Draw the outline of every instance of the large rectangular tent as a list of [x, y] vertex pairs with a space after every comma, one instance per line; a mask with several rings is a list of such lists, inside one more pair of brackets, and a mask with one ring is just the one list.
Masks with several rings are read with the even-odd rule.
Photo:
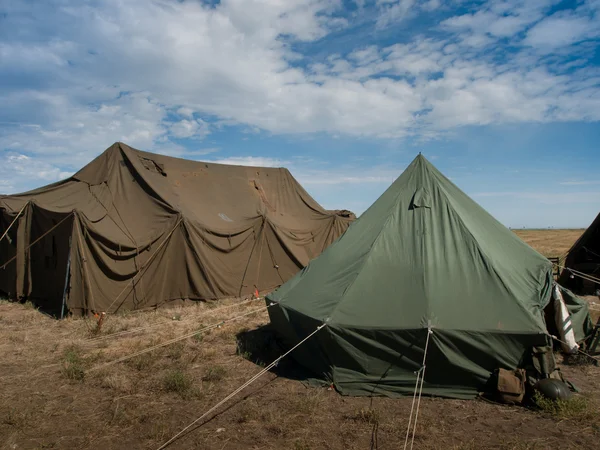
[[285, 168], [246, 167], [185, 160], [136, 150], [122, 143], [116, 143], [69, 179], [21, 194], [0, 196], [0, 232], [6, 236], [0, 242], [0, 289], [15, 299], [28, 298], [47, 310], [80, 314], [140, 309], [188, 299], [199, 300], [242, 296], [271, 289], [285, 282], [345, 231], [355, 218], [349, 211], [324, 209], [311, 197]]

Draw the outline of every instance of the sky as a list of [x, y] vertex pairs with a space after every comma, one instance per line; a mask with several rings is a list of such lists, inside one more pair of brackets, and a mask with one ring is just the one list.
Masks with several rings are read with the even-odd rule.
[[586, 227], [600, 211], [600, 1], [510, 0], [475, 2], [454, 0], [76, 0], [0, 0], [0, 193], [21, 192], [68, 177], [118, 140], [142, 150], [191, 159], [233, 164], [287, 167], [317, 201], [329, 209], [366, 210], [420, 152], [457, 185], [504, 224], [511, 227]]

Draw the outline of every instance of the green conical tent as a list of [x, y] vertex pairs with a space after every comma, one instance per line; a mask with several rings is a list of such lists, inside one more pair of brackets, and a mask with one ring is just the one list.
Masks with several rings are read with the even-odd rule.
[[543, 346], [549, 343], [543, 312], [550, 299], [553, 282], [551, 263], [496, 220], [445, 177], [420, 154], [382, 196], [330, 247], [287, 283], [267, 297], [272, 325], [291, 346], [323, 324], [327, 325], [293, 353], [295, 358], [318, 377], [333, 383], [340, 393], [354, 395], [391, 395], [413, 393], [416, 372], [421, 367], [429, 327], [432, 331], [427, 350], [424, 394], [463, 398], [472, 397], [483, 388], [496, 368], [515, 369], [535, 346]]

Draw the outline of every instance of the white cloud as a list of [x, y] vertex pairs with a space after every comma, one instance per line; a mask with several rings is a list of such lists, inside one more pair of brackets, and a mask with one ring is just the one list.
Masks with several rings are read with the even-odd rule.
[[392, 23], [401, 21], [412, 13], [414, 14], [415, 0], [385, 0], [377, 2], [383, 5], [380, 15], [377, 21], [377, 27], [386, 27]]
[[175, 148], [172, 144], [162, 141], [168, 130], [161, 123], [166, 116], [166, 110], [146, 93], [139, 93], [124, 95], [115, 100], [110, 100], [93, 107], [74, 104], [66, 92], [50, 94], [32, 91], [0, 97], [0, 103], [17, 108], [27, 105], [34, 107], [47, 108], [53, 116], [46, 125], [32, 125], [13, 127], [7, 132], [0, 135], [0, 148], [15, 151], [35, 152], [40, 159], [51, 158], [54, 164], [66, 164], [74, 168], [88, 162], [92, 155], [101, 151], [117, 141], [123, 141], [132, 146], [144, 149]]
[[274, 158], [266, 157], [244, 156], [237, 156], [220, 159], [212, 160], [206, 162], [209, 162], [223, 164], [244, 166], [261, 167], [283, 167], [289, 164], [289, 161], [284, 161]]
[[193, 116], [194, 110], [191, 108], [186, 107], [182, 107], [177, 110], [177, 112], [178, 114], [185, 117], [190, 118], [194, 117]]
[[[170, 139], [198, 139], [232, 125], [276, 133], [317, 133], [397, 139], [409, 135], [431, 138], [441, 131], [463, 126], [518, 122], [600, 120], [600, 74], [585, 67], [593, 52], [564, 48], [578, 58], [575, 66], [570, 55], [557, 54], [551, 62], [538, 53], [544, 42], [563, 46], [594, 35], [595, 10], [590, 5], [543, 19], [554, 0], [508, 0], [485, 3], [465, 14], [449, 18], [429, 36], [426, 30], [396, 45], [358, 45], [349, 51], [312, 58], [310, 51], [300, 55], [294, 44], [308, 44], [351, 24], [341, 13], [341, 0], [224, 0], [214, 6], [193, 2], [100, 0], [94, 3], [45, 2], [33, 8], [26, 3], [12, 3], [4, 20], [9, 38], [0, 42], [1, 75], [29, 81], [0, 86], [0, 149], [35, 155], [39, 159], [75, 170], [117, 139], [139, 148], [175, 155], [190, 154]], [[379, 24], [396, 25], [403, 19], [448, 8], [438, 1], [394, 0], [377, 3]], [[37, 35], [31, 22], [45, 23], [53, 39]], [[504, 38], [510, 40], [510, 51], [501, 46]]]
[[35, 179], [47, 184], [67, 178], [73, 174], [70, 172], [66, 172], [54, 165], [22, 154], [10, 152], [0, 155], [0, 177], [3, 181], [0, 185], [0, 193], [6, 194], [28, 190], [30, 180]]
[[558, 13], [538, 23], [529, 31], [525, 40], [525, 44], [535, 47], [551, 50], [557, 47], [564, 47], [587, 39], [591, 39], [600, 36], [600, 24], [597, 19], [570, 13]]
[[210, 128], [207, 123], [200, 119], [192, 120], [185, 119], [178, 122], [172, 123], [169, 127], [169, 132], [173, 137], [178, 138], [188, 138], [193, 137], [198, 138], [202, 138], [209, 134], [210, 134]]

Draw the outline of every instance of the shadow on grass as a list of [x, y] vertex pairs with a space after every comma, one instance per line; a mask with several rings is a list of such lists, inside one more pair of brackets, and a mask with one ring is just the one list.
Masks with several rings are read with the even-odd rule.
[[[242, 331], [236, 335], [237, 343], [237, 353], [244, 358], [262, 367], [266, 367], [282, 355], [288, 350], [281, 343], [271, 325], [271, 323], [251, 330]], [[278, 376], [299, 381], [309, 381], [314, 382], [314, 374], [301, 367], [294, 359], [292, 353], [284, 358], [274, 367], [269, 371]]]

